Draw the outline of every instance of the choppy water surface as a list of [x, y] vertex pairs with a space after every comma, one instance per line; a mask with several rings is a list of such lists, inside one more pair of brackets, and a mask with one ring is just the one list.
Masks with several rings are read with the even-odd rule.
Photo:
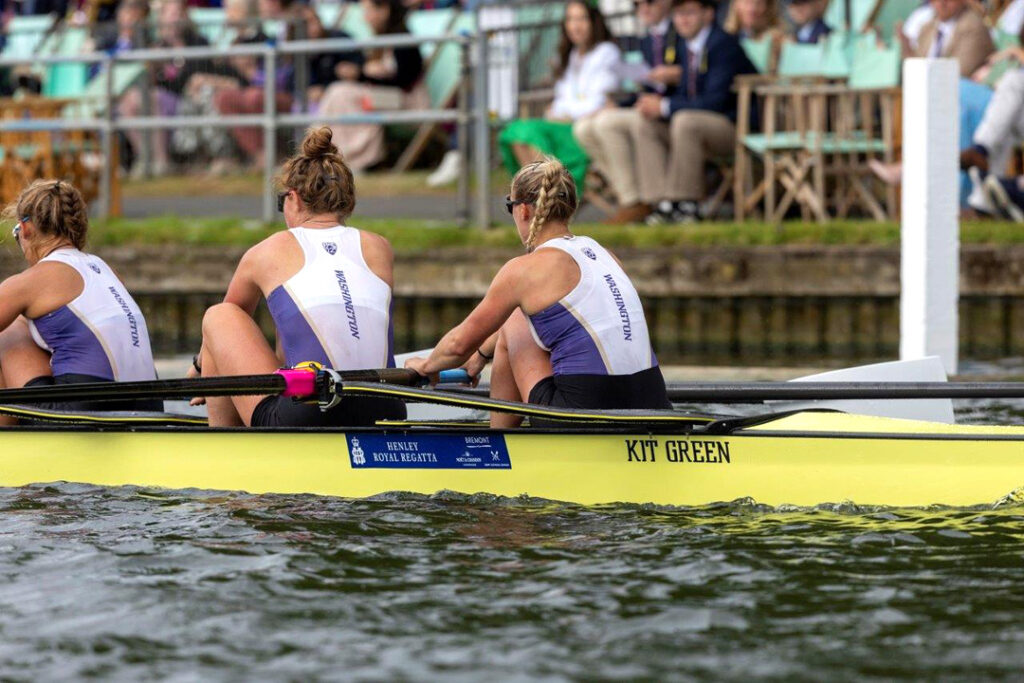
[[[536, 500], [441, 494], [430, 497], [396, 494], [370, 500], [94, 487], [62, 484], [0, 490], [0, 679], [50, 680], [89, 676], [127, 680], [377, 679], [466, 680], [635, 678], [690, 679], [1008, 678], [1024, 670], [1024, 506], [1011, 500], [975, 508], [885, 509], [841, 503], [808, 509], [772, 509], [744, 500], [692, 509], [625, 505], [586, 507]], [[957, 408], [969, 421], [1022, 421], [1019, 404], [974, 402]]]
[[1024, 664], [1024, 591], [1020, 587], [1024, 553], [1024, 507], [911, 510], [861, 509], [849, 504], [787, 511], [738, 502], [700, 508], [596, 507], [445, 494], [432, 497], [401, 495], [358, 501], [299, 496], [257, 496], [60, 485], [0, 490], [0, 667], [5, 678], [56, 679], [70, 676], [190, 678], [539, 678], [648, 677], [783, 678], [957, 675], [964, 678], [1018, 674]]

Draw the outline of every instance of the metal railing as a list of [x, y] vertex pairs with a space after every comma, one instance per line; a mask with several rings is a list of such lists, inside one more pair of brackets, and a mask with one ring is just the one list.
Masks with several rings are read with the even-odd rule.
[[[333, 115], [278, 112], [275, 108], [277, 85], [273, 76], [263, 79], [263, 113], [222, 116], [159, 116], [117, 117], [116, 112], [117, 95], [114, 85], [115, 67], [121, 63], [156, 63], [170, 60], [223, 59], [226, 51], [203, 46], [172, 49], [147, 48], [111, 54], [101, 53], [42, 56], [32, 60], [0, 58], [0, 67], [31, 66], [35, 67], [71, 63], [100, 65], [96, 78], [103, 84], [102, 95], [94, 104], [91, 117], [78, 118], [0, 120], [0, 132], [57, 131], [95, 131], [99, 133], [100, 145], [108, 164], [115, 163], [114, 135], [119, 132], [156, 129], [260, 127], [264, 136], [264, 184], [262, 217], [266, 221], [274, 220], [275, 204], [270, 182], [277, 166], [276, 135], [278, 130], [301, 127], [319, 123], [333, 125], [369, 123], [382, 125], [436, 123], [455, 123], [461, 141], [467, 138], [466, 129], [472, 119], [479, 123], [475, 128], [486, 132], [489, 124], [486, 98], [476, 98], [477, 106], [471, 112], [469, 104], [471, 49], [486, 63], [486, 37], [482, 35], [447, 34], [438, 36], [391, 35], [361, 40], [335, 39], [233, 46], [229, 54], [233, 57], [255, 57], [260, 59], [265, 74], [274, 74], [282, 58], [322, 53], [416, 46], [429, 43], [455, 43], [461, 47], [461, 64], [457, 108], [390, 111], [370, 111], [360, 114]], [[488, 146], [478, 139], [476, 168], [483, 188], [489, 187], [490, 156]], [[101, 176], [97, 211], [102, 215], [109, 214], [111, 206], [111, 175], [105, 171]], [[469, 221], [469, 198], [467, 174], [462, 172], [460, 178], [458, 217], [463, 222]], [[487, 196], [481, 191], [474, 221], [481, 226], [489, 223]], [[461, 143], [462, 167], [468, 169], [467, 145]], [[482, 69], [477, 69], [476, 84], [480, 83]]]
[[[96, 131], [108, 166], [117, 163], [115, 136], [122, 132], [200, 128], [223, 129], [246, 127], [263, 129], [263, 174], [262, 219], [270, 222], [276, 210], [271, 181], [277, 166], [276, 141], [278, 132], [318, 124], [338, 125], [367, 123], [383, 125], [445, 123], [455, 124], [460, 162], [456, 216], [459, 223], [488, 227], [491, 219], [490, 175], [492, 167], [491, 128], [502, 120], [494, 115], [502, 106], [489, 91], [491, 74], [513, 54], [518, 75], [511, 96], [516, 98], [520, 84], [531, 87], [530, 65], [518, 53], [524, 50], [534, 57], [545, 50], [533, 50], [540, 36], [550, 43], [552, 30], [561, 24], [560, 4], [544, 0], [529, 0], [506, 7], [508, 21], [488, 21], [484, 13], [496, 11], [494, 5], [478, 5], [474, 11], [474, 31], [428, 36], [402, 34], [363, 39], [325, 39], [233, 45], [229, 50], [206, 46], [169, 49], [149, 48], [124, 51], [112, 54], [98, 52], [76, 55], [41, 55], [30, 59], [0, 58], [0, 67], [28, 66], [36, 68], [62, 64], [99, 65], [95, 78], [101, 95], [93, 99], [90, 115], [83, 118], [0, 120], [0, 131]], [[125, 63], [156, 64], [170, 60], [222, 60], [228, 57], [254, 57], [261, 60], [264, 74], [274, 74], [277, 66], [287, 60], [304, 65], [303, 57], [319, 53], [364, 51], [435, 44], [437, 54], [445, 43], [459, 46], [460, 62], [455, 108], [379, 111], [339, 115], [280, 112], [276, 109], [277, 83], [273, 76], [263, 79], [263, 113], [229, 115], [149, 116], [118, 116], [116, 103], [122, 94], [115, 89], [116, 66]], [[96, 210], [101, 215], [109, 215], [112, 207], [111, 175], [113, 168], [101, 174]], [[544, 8], [547, 14], [538, 21], [525, 21], [514, 10], [526, 5]], [[516, 50], [504, 55], [500, 43], [512, 36], [516, 41]], [[469, 181], [470, 152], [477, 187], [471, 200]], [[144, 89], [153, 87], [148, 69], [138, 85]]]

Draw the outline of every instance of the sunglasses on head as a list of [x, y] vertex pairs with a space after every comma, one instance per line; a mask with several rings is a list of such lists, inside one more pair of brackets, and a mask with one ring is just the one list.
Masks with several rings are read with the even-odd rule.
[[287, 197], [291, 191], [287, 190], [288, 191], [282, 192], [277, 194], [277, 208], [278, 212], [283, 213], [285, 201]]

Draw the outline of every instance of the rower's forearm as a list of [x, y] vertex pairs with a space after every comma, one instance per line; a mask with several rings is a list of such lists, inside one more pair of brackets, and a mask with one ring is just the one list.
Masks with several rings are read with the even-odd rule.
[[467, 343], [456, 328], [444, 336], [438, 343], [429, 357], [422, 371], [429, 374], [461, 366], [476, 350], [476, 345]]

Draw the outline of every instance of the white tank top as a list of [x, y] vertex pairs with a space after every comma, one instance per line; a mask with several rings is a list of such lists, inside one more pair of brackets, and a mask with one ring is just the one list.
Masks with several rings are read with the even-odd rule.
[[68, 304], [38, 318], [29, 320], [32, 335], [37, 344], [51, 353], [51, 368], [53, 375], [78, 374], [114, 381], [138, 381], [155, 379], [156, 375], [147, 327], [143, 314], [124, 286], [101, 258], [72, 248], [61, 248], [44, 257], [40, 262], [59, 262], [75, 268], [85, 282], [82, 293]]
[[601, 375], [629, 375], [657, 366], [657, 360], [651, 348], [648, 329], [640, 299], [631, 281], [611, 255], [592, 238], [581, 236], [553, 238], [537, 247], [558, 249], [570, 255], [580, 268], [580, 281], [570, 293], [544, 310], [528, 317], [535, 341], [550, 354], [554, 375], [594, 374]]
[[288, 365], [309, 361], [317, 361], [331, 368], [342, 370], [394, 367], [391, 324], [391, 288], [368, 268], [363, 256], [359, 231], [354, 228], [340, 226], [327, 229], [294, 228], [289, 230], [302, 248], [305, 263], [297, 273], [269, 294], [267, 300]]

